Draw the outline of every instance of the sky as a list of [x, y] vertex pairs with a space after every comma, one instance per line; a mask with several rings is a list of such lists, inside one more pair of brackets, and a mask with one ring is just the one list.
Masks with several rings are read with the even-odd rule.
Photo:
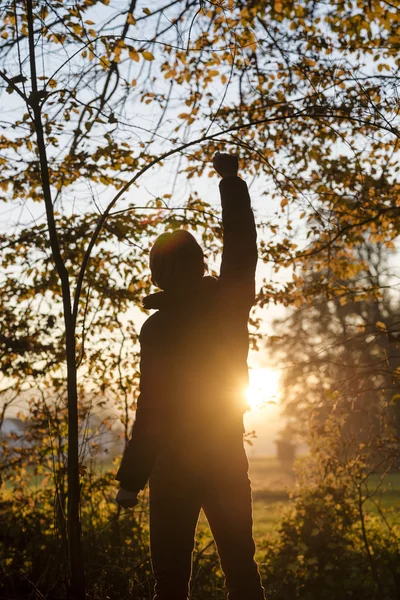
[[[141, 179], [139, 187], [132, 187], [115, 209], [120, 209], [131, 203], [143, 206], [150, 199], [167, 192], [172, 193], [171, 206], [178, 205], [188, 197], [189, 193], [195, 191], [215, 207], [219, 208], [218, 178], [203, 177], [186, 180], [184, 175], [176, 176], [177, 163], [175, 159], [166, 162], [164, 167], [160, 170], [150, 172]], [[282, 421], [279, 415], [280, 407], [279, 387], [277, 382], [279, 371], [270, 371], [266, 350], [261, 347], [260, 352], [249, 351], [249, 364], [251, 372], [255, 373], [255, 387], [264, 385], [260, 383], [262, 377], [265, 382], [264, 391], [268, 398], [272, 389], [275, 404], [267, 404], [262, 408], [254, 407], [246, 416], [246, 429], [251, 430], [256, 429], [258, 435], [251, 450], [252, 453], [272, 453], [274, 448], [273, 441], [278, 434]], [[247, 180], [257, 221], [283, 222], [287, 217], [289, 206], [283, 212], [277, 199], [273, 200], [269, 192], [270, 181], [263, 175], [255, 179]], [[43, 220], [43, 205], [27, 201], [13, 206], [3, 205], [0, 210], [0, 229], [11, 230], [22, 223]], [[82, 185], [65, 193], [62, 210], [69, 214], [75, 211], [84, 210], [86, 198], [90, 197], [89, 190]], [[259, 262], [257, 270], [257, 289], [261, 286], [263, 279], [273, 280], [280, 286], [290, 278], [291, 272], [282, 270], [277, 274], [273, 273], [273, 265]], [[273, 333], [273, 320], [284, 316], [286, 311], [282, 306], [269, 305], [260, 312], [262, 319], [261, 332], [267, 336]], [[151, 107], [142, 103], [130, 107], [132, 118], [136, 123], [150, 127], [156, 119]], [[9, 95], [3, 92], [0, 101], [3, 119], [7, 117], [8, 111], [14, 111], [16, 104], [15, 94]], [[105, 191], [100, 185], [94, 192], [99, 205], [105, 207], [110, 199], [111, 191]], [[133, 306], [125, 318], [134, 320], [138, 327], [148, 316]], [[58, 57], [54, 56], [50, 62], [41, 61], [41, 67], [47, 75], [56, 69]], [[304, 231], [298, 228], [293, 234], [300, 247], [304, 239]], [[106, 7], [96, 6], [96, 18], [109, 14]], [[166, 130], [173, 128], [177, 113], [182, 112], [182, 107], [178, 106]], [[158, 85], [161, 92], [168, 84], [161, 78]], [[220, 99], [223, 93], [222, 88], [212, 90]], [[138, 2], [139, 13], [145, 6], [146, 2]], [[157, 1], [151, 6], [152, 10], [161, 3]], [[10, 64], [10, 71], [14, 74], [15, 65]], [[160, 150], [164, 146], [160, 142]]]
[[[267, 354], [262, 341], [259, 352], [250, 349], [248, 362], [250, 369], [251, 390], [249, 401], [260, 396], [245, 417], [245, 424], [248, 431], [256, 431], [257, 435], [249, 451], [253, 454], [274, 454], [274, 442], [283, 424], [280, 414], [279, 370], [272, 371], [268, 362]], [[187, 180], [184, 174], [176, 177], [178, 163], [176, 158], [166, 161], [162, 169], [152, 170], [141, 178], [139, 186], [129, 190], [114, 209], [119, 210], [131, 203], [142, 206], [149, 200], [167, 192], [172, 194], [170, 206], [180, 206], [193, 191], [197, 192], [200, 198], [204, 199], [219, 210], [218, 177], [210, 178], [206, 176]], [[264, 175], [253, 179], [247, 179], [250, 190], [254, 212], [258, 222], [271, 221], [275, 224], [286, 221], [288, 208], [283, 212], [277, 199], [273, 200], [269, 192], [271, 183]], [[0, 207], [0, 228], [12, 230], [30, 222], [41, 222], [44, 217], [44, 209], [42, 204], [27, 201], [15, 204], [11, 209], [8, 205]], [[63, 205], [57, 208], [67, 214], [84, 210], [93, 193], [100, 208], [104, 208], [108, 203], [113, 192], [100, 186], [90, 190], [84, 183], [66, 192], [63, 199]], [[127, 107], [126, 114], [131, 116], [132, 122], [151, 128], [158, 118], [151, 105], [147, 106], [143, 103]], [[286, 310], [281, 306], [270, 305], [259, 311], [256, 316], [262, 316], [261, 332], [266, 336], [273, 334], [273, 320], [284, 316]], [[261, 287], [263, 279], [273, 280], [280, 286], [290, 277], [290, 272], [281, 271], [277, 274], [273, 273], [273, 265], [259, 262], [257, 269], [257, 290]], [[52, 59], [38, 60], [39, 73], [48, 76], [57, 69], [60, 60], [64, 60], [64, 54], [53, 54]], [[4, 118], [13, 113], [19, 101], [15, 94], [9, 95], [3, 92], [0, 100]], [[148, 316], [133, 306], [123, 318], [133, 320], [138, 328]], [[182, 106], [177, 104], [167, 124], [159, 133], [166, 133], [174, 127], [176, 115], [182, 112]], [[106, 18], [109, 13], [108, 7], [98, 5], [94, 20]], [[168, 83], [161, 77], [157, 82], [157, 91], [164, 91]], [[222, 85], [220, 90], [214, 86], [213, 91], [217, 99], [222, 99], [224, 90]], [[298, 230], [292, 234], [296, 236], [296, 241], [301, 244], [302, 232]], [[146, 2], [139, 2], [136, 14], [140, 15]], [[13, 75], [17, 64], [10, 63], [10, 71]], [[194, 130], [201, 127], [203, 123], [194, 123]], [[161, 3], [157, 1], [151, 7], [151, 11]], [[195, 139], [197, 134], [193, 130], [189, 135]], [[163, 143], [159, 142], [160, 151], [163, 151]], [[24, 66], [29, 77], [27, 61]], [[209, 265], [218, 270], [218, 264]], [[83, 91], [83, 101], [87, 92]], [[40, 54], [40, 45], [36, 48]]]

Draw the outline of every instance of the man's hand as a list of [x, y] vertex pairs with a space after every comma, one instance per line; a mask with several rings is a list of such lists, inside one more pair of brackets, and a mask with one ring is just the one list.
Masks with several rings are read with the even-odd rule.
[[123, 508], [127, 509], [132, 508], [138, 504], [137, 494], [124, 489], [120, 488], [117, 495], [116, 500], [119, 505]]
[[217, 152], [214, 156], [213, 161], [213, 165], [218, 174], [223, 178], [233, 176], [237, 176], [238, 168], [238, 159], [236, 155], [230, 155], [225, 153], [221, 153]]

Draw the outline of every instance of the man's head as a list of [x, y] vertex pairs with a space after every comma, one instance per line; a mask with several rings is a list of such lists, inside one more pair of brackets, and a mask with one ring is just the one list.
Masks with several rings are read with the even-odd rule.
[[177, 288], [188, 287], [193, 285], [200, 281], [204, 275], [205, 268], [204, 255], [202, 249], [193, 236], [187, 230], [176, 230], [174, 231], [165, 233], [159, 236], [152, 247], [150, 254], [150, 266], [153, 283], [162, 290], [169, 290]]

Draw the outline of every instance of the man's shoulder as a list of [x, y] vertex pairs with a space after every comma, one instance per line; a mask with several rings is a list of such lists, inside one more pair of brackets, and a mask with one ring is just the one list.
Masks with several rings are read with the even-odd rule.
[[159, 341], [163, 336], [166, 329], [168, 325], [168, 317], [160, 311], [158, 311], [153, 314], [149, 316], [143, 324], [139, 336], [141, 344], [146, 343], [151, 343], [155, 341]]
[[158, 328], [160, 320], [160, 315], [159, 310], [148, 317], [141, 327], [140, 336], [141, 339], [149, 334], [156, 328]]

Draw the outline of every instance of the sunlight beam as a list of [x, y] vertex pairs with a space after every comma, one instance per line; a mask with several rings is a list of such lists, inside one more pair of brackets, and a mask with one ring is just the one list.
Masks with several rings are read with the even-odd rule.
[[267, 368], [255, 368], [249, 370], [249, 384], [246, 393], [246, 398], [251, 411], [258, 411], [267, 408], [272, 405], [276, 405], [279, 398], [279, 383], [280, 375], [278, 371]]

